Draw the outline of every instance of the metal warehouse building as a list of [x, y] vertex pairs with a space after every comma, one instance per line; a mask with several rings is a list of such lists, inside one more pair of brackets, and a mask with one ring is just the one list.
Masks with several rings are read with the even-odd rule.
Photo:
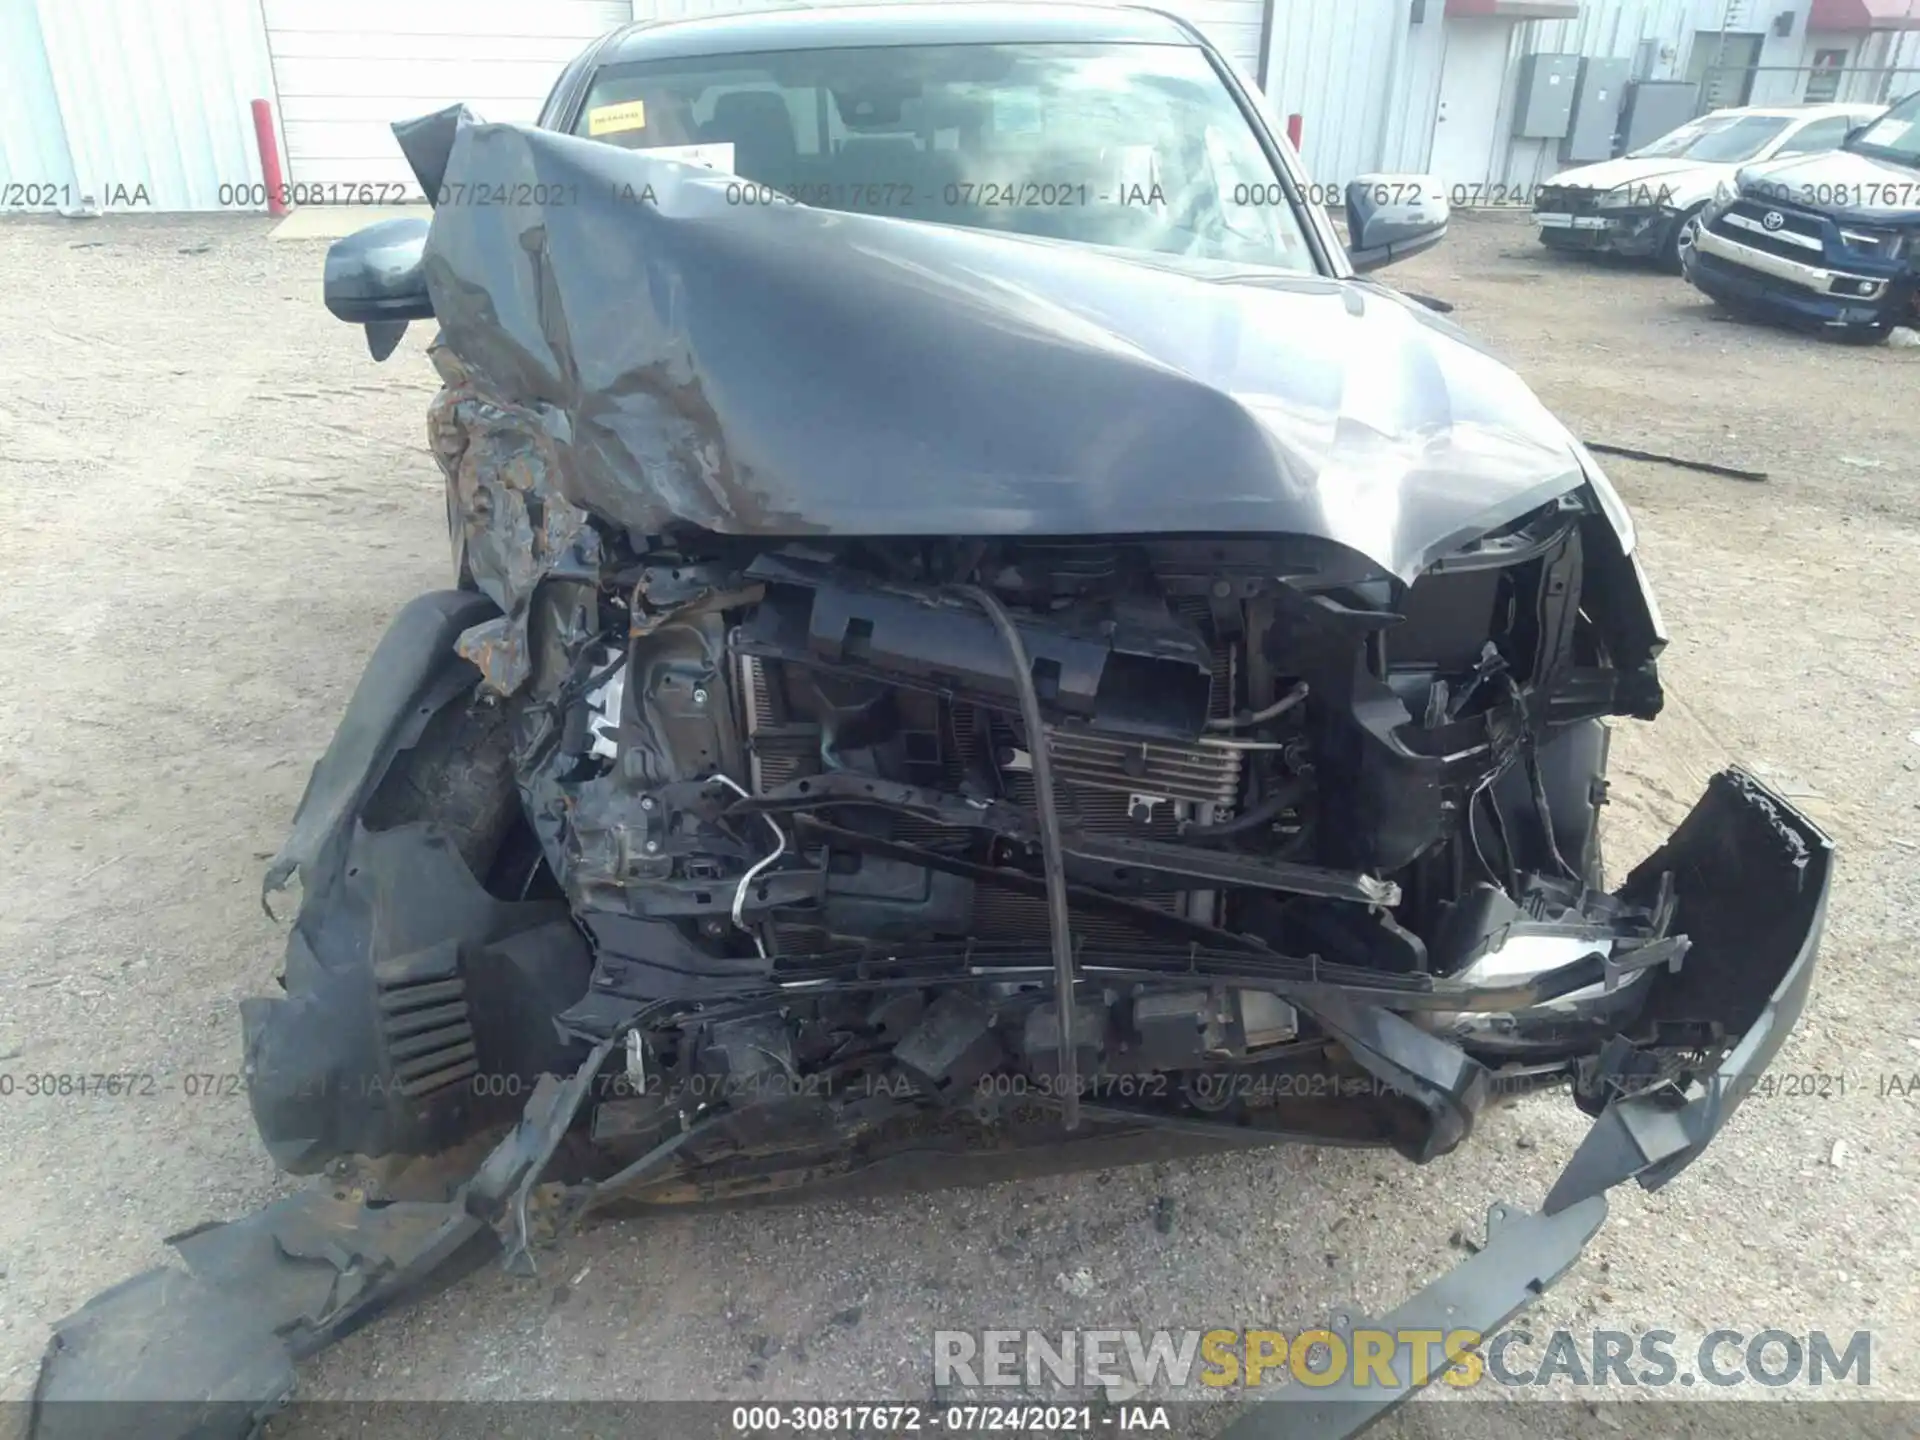
[[[562, 64], [594, 36], [635, 18], [673, 18], [764, 7], [765, 0], [0, 0], [0, 207], [48, 210], [202, 210], [257, 207], [260, 167], [251, 104], [270, 101], [288, 180], [297, 185], [400, 184], [407, 176], [387, 125], [461, 99], [490, 119], [530, 120]], [[1189, 17], [1264, 89], [1277, 113], [1303, 116], [1305, 160], [1317, 181], [1340, 182], [1370, 170], [1433, 171], [1453, 186], [1525, 189], [1561, 165], [1568, 143], [1535, 100], [1589, 83], [1584, 61], [1617, 61], [1590, 74], [1621, 91], [1640, 82], [1681, 82], [1686, 113], [1728, 104], [1893, 98], [1920, 87], [1920, 0], [1159, 0], [1159, 7]]]

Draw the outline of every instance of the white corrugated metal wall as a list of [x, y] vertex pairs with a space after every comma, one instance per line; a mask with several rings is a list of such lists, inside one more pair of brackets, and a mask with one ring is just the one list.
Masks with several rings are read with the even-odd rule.
[[1427, 0], [1423, 22], [1413, 23], [1414, 0], [1276, 0], [1267, 67], [1267, 89], [1277, 112], [1303, 116], [1302, 156], [1315, 182], [1338, 185], [1366, 172], [1420, 170], [1427, 162], [1444, 49], [1440, 0]]
[[[341, 50], [346, 22], [420, 35], [419, 15], [506, 12], [546, 0], [0, 0], [0, 53], [7, 55], [7, 84], [0, 86], [0, 204], [35, 199], [103, 204], [112, 209], [219, 209], [260, 179], [247, 101], [270, 97], [295, 129], [308, 179], [366, 180], [398, 155], [361, 155], [339, 124], [391, 145], [385, 128], [396, 115], [420, 113], [458, 92], [503, 115], [535, 100], [586, 32], [623, 20], [632, 5], [667, 19], [762, 8], [767, 0], [549, 0], [578, 16], [539, 53], [444, 60], [465, 67], [457, 82], [361, 96], [330, 118], [322, 112], [340, 74], [360, 61]], [[1271, 112], [1304, 115], [1304, 157], [1315, 180], [1336, 185], [1371, 170], [1418, 171], [1428, 167], [1446, 52], [1445, 0], [1274, 0], [1266, 67]], [[1807, 0], [1586, 0], [1579, 20], [1513, 25], [1505, 96], [1491, 143], [1495, 178], [1525, 188], [1558, 166], [1552, 142], [1509, 140], [1513, 81], [1521, 57], [1532, 50], [1633, 57], [1651, 40], [1650, 78], [1684, 77], [1695, 34], [1722, 29], [1770, 32], [1771, 17], [1787, 8], [1801, 16], [1790, 37], [1766, 36], [1762, 66], [1800, 66], [1837, 37], [1806, 35]], [[1257, 73], [1260, 0], [1160, 0], [1195, 21], [1250, 74]], [[1920, 67], [1920, 33], [1851, 40], [1856, 65]], [[519, 77], [509, 94], [480, 94], [503, 62]], [[1770, 94], [1795, 78], [1760, 75], [1754, 99], [1797, 98]], [[264, 5], [287, 36], [270, 63]]]
[[[1588, 56], [1634, 59], [1643, 41], [1654, 41], [1654, 61], [1644, 79], [1686, 78], [1694, 37], [1701, 32], [1765, 33], [1760, 59], [1761, 66], [1799, 65], [1805, 38], [1804, 15], [1811, 0], [1586, 0], [1579, 20], [1526, 22], [1515, 28], [1499, 122], [1502, 151], [1496, 161], [1496, 178], [1524, 192], [1562, 168], [1558, 140], [1518, 139], [1509, 135], [1521, 61], [1528, 53], [1573, 53]], [[1771, 29], [1775, 15], [1788, 10], [1797, 13], [1793, 37], [1777, 37]], [[1797, 95], [1763, 93], [1764, 86], [1756, 85], [1751, 104], [1790, 103]]]
[[[0, 35], [9, 66], [0, 104], [0, 178], [41, 209], [43, 197], [109, 209], [190, 210], [262, 207], [261, 177], [248, 101], [272, 99], [289, 181], [296, 187], [375, 184], [409, 179], [388, 126], [455, 100], [469, 100], [491, 118], [529, 119], [563, 65], [586, 41], [638, 14], [672, 19], [765, 8], [770, 0], [0, 0]], [[1201, 27], [1249, 75], [1259, 72], [1264, 0], [1160, 0]]]
[[[1510, 125], [1519, 65], [1525, 54], [1555, 52], [1634, 59], [1642, 41], [1652, 42], [1653, 62], [1643, 79], [1687, 78], [1694, 47], [1703, 37], [1720, 32], [1763, 35], [1748, 104], [1785, 105], [1803, 102], [1810, 60], [1817, 49], [1845, 48], [1854, 64], [1889, 68], [1920, 65], [1920, 35], [1810, 33], [1806, 24], [1811, 0], [1585, 0], [1581, 17], [1573, 21], [1533, 21], [1517, 26], [1506, 79], [1507, 91], [1499, 122], [1503, 138]], [[1505, 148], [1499, 178], [1522, 190], [1547, 178], [1560, 167], [1557, 141], [1508, 139], [1501, 141]], [[1772, 29], [1777, 16], [1790, 11], [1795, 18], [1789, 34], [1781, 36]], [[1871, 100], [1851, 84], [1841, 98]], [[1907, 90], [1920, 86], [1920, 74], [1904, 82]]]
[[[1423, 171], [1429, 164], [1448, 35], [1444, 0], [1277, 0], [1269, 61], [1269, 89], [1278, 110], [1303, 114], [1303, 155], [1316, 182], [1339, 185], [1366, 171]], [[1578, 20], [1513, 22], [1509, 57], [1495, 134], [1487, 136], [1493, 179], [1524, 187], [1554, 166], [1546, 151], [1554, 142], [1512, 140], [1508, 135], [1518, 63], [1529, 52], [1553, 50], [1632, 59], [1644, 38], [1665, 44], [1667, 62], [1656, 75], [1683, 74], [1693, 28], [1718, 29], [1732, 6], [1751, 5], [1758, 0], [1586, 0]], [[1809, 0], [1781, 0], [1774, 8], [1805, 7]]]
[[1575, 53], [1587, 56], [1635, 59], [1644, 40], [1656, 41], [1655, 57], [1646, 79], [1684, 78], [1692, 36], [1696, 28], [1738, 30], [1745, 24], [1739, 8], [1752, 0], [1585, 0], [1579, 20], [1526, 22], [1515, 27], [1499, 117], [1494, 178], [1523, 194], [1561, 168], [1558, 140], [1517, 139], [1510, 134], [1521, 61], [1529, 53]]
[[[530, 121], [565, 62], [593, 38], [634, 18], [684, 19], [768, 8], [769, 0], [262, 0], [285, 132], [288, 174], [297, 198], [302, 186], [413, 186], [389, 128], [391, 123], [464, 100], [489, 119]], [[1189, 18], [1250, 72], [1258, 65], [1263, 0], [1162, 0], [1166, 7]]]
[[35, 0], [0, 0], [0, 54], [6, 57], [6, 83], [0, 85], [0, 209], [55, 209], [75, 204], [73, 166], [45, 52]]
[[1859, 37], [1819, 34], [1808, 36], [1805, 63], [1810, 62], [1815, 50], [1845, 48], [1851, 68], [1843, 79], [1836, 98], [1870, 103], [1891, 102], [1920, 89], [1920, 31], [1882, 31]]
[[278, 89], [288, 175], [296, 199], [310, 186], [325, 200], [340, 187], [372, 186], [375, 198], [395, 198], [418, 189], [391, 131], [391, 124], [465, 101], [487, 120], [531, 122], [564, 65], [594, 39], [632, 18], [631, 0], [260, 0]]
[[1893, 88], [1892, 99], [1897, 99], [1920, 88], [1920, 59], [1920, 30], [1881, 37], [1886, 43], [1872, 61], [1901, 72]]
[[[390, 131], [390, 124], [461, 100], [490, 119], [530, 121], [564, 63], [592, 38], [635, 18], [684, 19], [767, 8], [771, 0], [262, 0], [285, 132], [288, 176], [295, 188], [361, 185], [413, 187]], [[1163, 0], [1167, 7], [1192, 20], [1250, 72], [1258, 68], [1263, 0]]]
[[1192, 23], [1250, 78], [1258, 76], [1264, 7], [1263, 0], [1150, 0], [1156, 7], [1178, 15]]
[[[1303, 115], [1303, 158], [1316, 182], [1337, 186], [1367, 171], [1423, 171], [1429, 168], [1449, 31], [1444, 0], [1277, 0], [1268, 58], [1268, 89], [1275, 111]], [[1637, 60], [1646, 41], [1651, 62], [1641, 79], [1685, 78], [1696, 34], [1722, 31], [1764, 34], [1752, 103], [1795, 103], [1804, 93], [1805, 67], [1815, 49], [1844, 43], [1841, 37], [1808, 35], [1805, 19], [1811, 0], [1585, 0], [1578, 20], [1512, 22], [1500, 105], [1487, 141], [1490, 180], [1522, 193], [1560, 167], [1557, 141], [1514, 139], [1510, 134], [1520, 61], [1529, 53], [1559, 52]], [[1920, 33], [1857, 39], [1855, 63], [1883, 67], [1920, 65]], [[1773, 21], [1786, 10], [1797, 16], [1790, 36], [1773, 34]], [[1920, 76], [1896, 90], [1920, 87]]]
[[73, 187], [69, 207], [115, 211], [228, 209], [261, 179], [249, 101], [274, 95], [264, 33], [256, 0], [0, 0], [0, 37], [4, 37], [8, 71], [0, 100], [0, 179], [15, 185], [59, 179]]

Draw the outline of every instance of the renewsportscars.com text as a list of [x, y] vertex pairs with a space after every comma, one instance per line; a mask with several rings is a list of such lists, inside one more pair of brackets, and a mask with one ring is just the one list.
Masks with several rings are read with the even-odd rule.
[[1316, 1388], [1347, 1381], [1357, 1388], [1420, 1386], [1436, 1381], [1462, 1390], [1488, 1384], [1510, 1387], [1576, 1386], [1677, 1387], [1870, 1386], [1872, 1334], [1718, 1329], [1688, 1339], [1666, 1329], [1531, 1332], [1517, 1328], [1484, 1336], [1470, 1330], [1302, 1329], [1207, 1330], [937, 1331], [934, 1337], [934, 1384], [958, 1387], [1234, 1387], [1289, 1382]]

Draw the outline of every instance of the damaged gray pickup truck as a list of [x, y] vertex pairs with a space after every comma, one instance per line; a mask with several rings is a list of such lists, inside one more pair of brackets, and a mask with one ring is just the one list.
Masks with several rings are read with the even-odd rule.
[[[434, 212], [340, 241], [327, 261], [326, 301], [385, 357], [410, 319], [438, 322], [429, 438], [444, 471], [458, 585], [406, 605], [371, 658], [267, 880], [301, 885], [279, 995], [243, 1007], [251, 1107], [274, 1161], [316, 1183], [254, 1215], [174, 1237], [181, 1263], [139, 1275], [60, 1322], [35, 1393], [36, 1434], [246, 1435], [292, 1393], [296, 1360], [492, 1256], [518, 1265], [599, 1208], [759, 1197], [895, 1179], [956, 1181], [1285, 1142], [1380, 1146], [1425, 1163], [1467, 1141], [1484, 1107], [1533, 1090], [1563, 1091], [1594, 1123], [1546, 1196], [1492, 1207], [1487, 1246], [1374, 1325], [1492, 1332], [1574, 1263], [1618, 1182], [1664, 1185], [1703, 1151], [1784, 1041], [1805, 1003], [1828, 895], [1832, 846], [1802, 815], [1740, 770], [1718, 775], [1671, 839], [1606, 891], [1599, 838], [1610, 717], [1656, 717], [1663, 632], [1622, 502], [1589, 454], [1512, 373], [1423, 306], [1356, 274], [1437, 241], [1447, 216], [1424, 177], [1366, 176], [1348, 192], [1346, 249], [1248, 85], [1185, 23], [1145, 10], [980, 5], [804, 11], [630, 28], [598, 42], [565, 72], [537, 127], [482, 123], [458, 108], [395, 128]], [[1289, 1388], [1234, 1421], [1233, 1437], [1355, 1432], [1429, 1372], [1399, 1355], [1396, 1386]]]

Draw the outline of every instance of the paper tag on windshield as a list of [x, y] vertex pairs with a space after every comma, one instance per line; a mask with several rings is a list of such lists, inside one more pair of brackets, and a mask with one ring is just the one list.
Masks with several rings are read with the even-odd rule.
[[615, 104], [595, 107], [588, 112], [589, 135], [594, 136], [643, 129], [646, 124], [644, 101], [634, 100]]
[[735, 161], [735, 142], [709, 142], [692, 144], [648, 147], [636, 152], [650, 157], [666, 159], [728, 173], [734, 173]]
[[1912, 122], [1902, 120], [1884, 119], [1871, 126], [1862, 138], [1863, 143], [1877, 146], [1888, 147], [1901, 143], [1913, 128]]

